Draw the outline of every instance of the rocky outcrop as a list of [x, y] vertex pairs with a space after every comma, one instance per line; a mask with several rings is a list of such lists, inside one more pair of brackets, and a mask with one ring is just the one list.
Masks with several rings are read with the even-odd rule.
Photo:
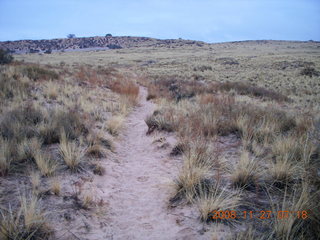
[[151, 38], [143, 37], [132, 37], [128, 36], [118, 37], [107, 36], [105, 37], [94, 37], [72, 38], [59, 39], [43, 40], [30, 40], [8, 41], [0, 42], [0, 49], [8, 50], [13, 53], [49, 53], [59, 51], [73, 51], [89, 49], [95, 50], [98, 49], [115, 49], [136, 47], [149, 46], [153, 46], [191, 44], [203, 45], [203, 42], [193, 41], [188, 40], [176, 39], [163, 40]]

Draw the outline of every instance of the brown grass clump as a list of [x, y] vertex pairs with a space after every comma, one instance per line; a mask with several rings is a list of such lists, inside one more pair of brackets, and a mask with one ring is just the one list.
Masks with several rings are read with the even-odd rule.
[[58, 196], [59, 196], [61, 191], [61, 185], [59, 179], [57, 177], [53, 177], [55, 178], [52, 178], [50, 183], [51, 187], [50, 186], [52, 193]]
[[11, 158], [11, 154], [9, 150], [9, 142], [1, 138], [0, 139], [0, 176], [4, 176], [8, 174], [10, 170], [11, 166], [12, 159]]
[[252, 158], [251, 160], [249, 154], [247, 151], [243, 151], [241, 155], [240, 160], [238, 163], [234, 168], [233, 172], [232, 173], [231, 180], [234, 186], [247, 189], [253, 187], [256, 181], [256, 173], [258, 168], [257, 166], [256, 159]]
[[104, 148], [100, 145], [97, 144], [89, 146], [86, 150], [86, 154], [90, 156], [92, 156], [96, 158], [102, 158], [106, 156], [106, 152]]
[[107, 129], [110, 134], [116, 136], [118, 135], [121, 129], [123, 124], [124, 118], [124, 117], [120, 115], [118, 116], [114, 116], [110, 119], [107, 122]]
[[105, 169], [100, 163], [95, 163], [94, 166], [93, 173], [97, 175], [101, 176], [105, 175], [106, 170]]
[[139, 91], [139, 86], [130, 80], [120, 79], [119, 80], [111, 82], [109, 87], [110, 87], [111, 90], [119, 94], [127, 97], [132, 105], [137, 105], [138, 101]]
[[26, 75], [28, 78], [34, 81], [45, 80], [51, 80], [58, 79], [59, 77], [59, 75], [54, 71], [46, 69], [38, 65], [25, 65], [27, 66], [22, 66], [22, 74]]
[[39, 201], [35, 198], [27, 199], [26, 197], [22, 197], [20, 201], [20, 208], [17, 212], [13, 212], [11, 208], [6, 211], [0, 210], [0, 239], [7, 240], [15, 239], [19, 240], [26, 239], [47, 239], [53, 234], [52, 230], [46, 221], [44, 213], [39, 210]]
[[[108, 138], [106, 138], [102, 132], [97, 132], [99, 133], [92, 133], [88, 134], [86, 139], [88, 143], [89, 147], [92, 146], [96, 145], [101, 146], [98, 148], [104, 148], [113, 151], [114, 148], [112, 140]], [[103, 150], [105, 149], [100, 149]]]
[[199, 192], [201, 187], [205, 187], [209, 188], [212, 183], [210, 177], [210, 171], [213, 166], [213, 160], [211, 155], [205, 143], [200, 141], [195, 144], [188, 147], [188, 148], [183, 154], [184, 161], [182, 169], [181, 169], [178, 177], [175, 182], [176, 184], [176, 195], [170, 200], [173, 202], [185, 199], [189, 202], [192, 202], [194, 198]]
[[309, 187], [307, 182], [303, 182], [300, 189], [295, 189], [292, 194], [288, 194], [287, 190], [286, 188], [282, 198], [282, 202], [277, 202], [271, 201], [271, 205], [274, 212], [277, 213], [285, 211], [288, 214], [273, 218], [273, 223], [272, 231], [270, 235], [277, 239], [316, 239], [319, 235], [320, 232], [319, 221], [320, 220], [318, 215], [319, 205], [315, 200], [319, 196], [319, 192], [313, 193], [309, 193]]
[[[311, 113], [303, 117], [295, 110], [291, 108], [282, 108], [280, 104], [284, 102], [290, 103], [289, 99], [275, 92], [260, 88], [238, 83], [213, 84], [206, 89], [199, 83], [193, 85], [169, 80], [160, 82], [159, 89], [163, 88], [171, 93], [169, 97], [162, 93], [156, 97], [166, 97], [166, 99], [156, 99], [160, 106], [154, 113], [145, 120], [149, 128], [148, 134], [155, 130], [176, 131], [182, 143], [187, 143], [174, 148], [173, 154], [183, 154], [183, 164], [176, 181], [176, 195], [170, 200], [171, 204], [184, 200], [189, 203], [198, 203], [201, 219], [206, 222], [211, 216], [212, 211], [222, 209], [246, 208], [247, 200], [241, 200], [239, 189], [252, 190], [249, 194], [254, 198], [261, 198], [265, 189], [272, 189], [273, 198], [278, 200], [280, 191], [287, 189], [289, 197], [302, 186], [302, 181], [307, 177], [309, 190], [317, 191], [317, 181], [311, 180], [317, 178], [315, 171], [311, 171], [318, 155], [315, 146], [318, 141], [314, 136], [315, 124]], [[284, 221], [265, 227], [275, 239], [291, 239], [293, 231], [286, 231], [294, 227], [294, 233], [302, 231], [298, 224], [291, 224], [289, 219], [287, 226], [279, 226], [285, 224]], [[233, 154], [241, 149], [242, 153], [239, 160], [234, 164], [234, 159], [229, 160], [228, 154], [222, 159], [215, 159], [214, 155], [207, 157], [201, 153], [211, 151], [208, 144], [202, 149], [196, 139], [200, 137], [218, 149], [214, 150]], [[254, 224], [252, 225], [249, 220], [244, 220], [253, 229], [251, 234], [237, 235], [236, 238], [263, 239], [261, 230]], [[262, 101], [255, 103], [251, 98], [250, 102], [238, 100], [237, 93], [264, 100], [276, 101], [266, 105]], [[268, 208], [267, 204], [254, 202], [254, 208], [264, 209]], [[306, 209], [318, 209], [320, 204], [310, 205], [299, 206]], [[227, 184], [222, 190], [214, 186], [222, 184]], [[238, 139], [239, 143], [229, 143], [229, 139]], [[220, 208], [219, 204], [232, 206], [229, 208]], [[229, 188], [229, 181], [235, 188]], [[181, 85], [187, 88], [181, 90]], [[307, 236], [305, 230], [303, 236]], [[235, 167], [230, 167], [231, 163]]]
[[172, 149], [170, 153], [170, 155], [174, 156], [179, 155], [185, 152], [187, 148], [187, 147], [186, 143], [180, 142], [176, 144]]
[[21, 143], [22, 139], [36, 137], [37, 133], [35, 129], [36, 125], [41, 122], [44, 118], [43, 114], [40, 110], [35, 108], [31, 105], [15, 109], [11, 111], [5, 113], [3, 118], [1, 119], [0, 126], [0, 133], [2, 137], [7, 139], [14, 140]]
[[14, 98], [18, 98], [18, 97], [22, 98], [29, 95], [30, 93], [30, 86], [31, 88], [30, 80], [19, 75], [14, 75], [14, 77], [12, 77], [10, 73], [4, 71], [4, 70], [0, 69], [0, 97], [1, 101], [9, 100]]
[[47, 118], [40, 127], [40, 135], [43, 140], [45, 145], [46, 144], [59, 143], [60, 139], [60, 135], [61, 131], [59, 130], [63, 129], [69, 139], [75, 139], [81, 135], [86, 135], [88, 132], [88, 128], [87, 128], [85, 119], [80, 113], [75, 110], [61, 109], [55, 109], [49, 112], [50, 118]]
[[56, 100], [58, 97], [59, 93], [58, 84], [55, 83], [51, 81], [50, 81], [46, 83], [45, 93], [45, 97], [49, 98], [47, 99]]
[[257, 232], [251, 227], [249, 227], [249, 229], [247, 231], [238, 233], [234, 236], [233, 235], [230, 239], [229, 237], [228, 240], [264, 240], [267, 238], [264, 236], [258, 236]]
[[78, 113], [71, 111], [53, 110], [49, 114], [41, 108], [37, 108], [31, 105], [26, 106], [6, 112], [0, 122], [0, 139], [1, 143], [0, 152], [0, 174], [5, 175], [10, 172], [25, 172], [28, 166], [36, 165], [44, 176], [52, 175], [55, 170], [57, 164], [41, 151], [41, 146], [44, 144], [56, 143], [60, 141], [60, 130], [62, 129], [71, 140], [88, 132], [83, 120]]
[[[200, 216], [202, 221], [223, 221], [223, 219], [212, 219], [214, 211], [220, 211], [227, 212], [236, 211], [240, 204], [241, 196], [241, 192], [234, 192], [223, 189], [219, 189], [217, 185], [215, 188], [210, 188], [209, 191], [201, 189], [198, 196], [198, 200], [197, 204], [200, 212]], [[231, 218], [226, 220], [230, 222], [238, 220]]]
[[31, 171], [30, 174], [30, 180], [32, 187], [33, 192], [36, 193], [37, 193], [41, 184], [41, 177], [38, 171]]
[[298, 177], [300, 174], [298, 175], [300, 168], [301, 167], [297, 166], [292, 162], [287, 159], [289, 158], [283, 158], [285, 159], [280, 159], [276, 160], [276, 162], [271, 164], [270, 173], [272, 178], [274, 182], [274, 185], [278, 187], [283, 187], [290, 183], [294, 180], [294, 178]]
[[174, 128], [174, 126], [167, 120], [165, 116], [164, 116], [160, 113], [156, 111], [154, 113], [146, 118], [145, 123], [146, 123], [148, 127], [148, 131], [147, 134], [149, 134], [153, 132], [155, 130], [161, 130], [169, 132], [172, 132]]
[[[111, 92], [108, 88], [110, 82], [121, 80], [122, 76], [117, 73], [98, 72], [91, 68], [89, 76], [83, 76], [82, 80], [70, 72], [69, 66], [65, 64], [59, 73], [64, 76], [57, 81], [53, 81], [59, 78], [57, 66], [42, 66], [18, 63], [0, 67], [0, 178], [3, 178], [4, 186], [1, 181], [0, 191], [6, 194], [0, 194], [0, 239], [50, 239], [52, 232], [48, 226], [40, 208], [60, 208], [59, 203], [61, 199], [61, 186], [66, 179], [65, 169], [69, 169], [73, 173], [78, 172], [74, 179], [82, 184], [84, 171], [79, 173], [80, 170], [85, 170], [87, 175], [91, 173], [86, 170], [92, 170], [94, 174], [105, 175], [105, 166], [98, 162], [93, 163], [91, 158], [98, 158], [105, 157], [108, 150], [113, 150], [113, 144], [111, 140], [105, 137], [106, 131], [105, 125], [96, 121], [103, 121], [111, 115], [106, 127], [115, 135], [119, 134], [125, 116], [137, 102], [139, 87], [130, 81], [126, 82], [118, 88], [114, 85], [115, 92]], [[92, 197], [92, 193], [88, 192], [80, 198], [78, 193], [71, 197], [77, 207], [84, 209], [89, 209], [96, 206]], [[20, 206], [17, 200], [17, 193], [22, 190], [33, 198], [22, 200]], [[53, 212], [50, 218], [56, 220], [61, 218], [60, 213]], [[38, 198], [45, 204], [40, 206]], [[70, 206], [66, 205], [62, 208], [66, 209]], [[14, 186], [13, 190], [8, 188]], [[104, 75], [109, 77], [104, 79]]]
[[57, 167], [57, 164], [46, 154], [41, 151], [38, 151], [34, 156], [35, 162], [39, 170], [43, 176], [52, 176], [54, 173]]
[[78, 81], [88, 83], [92, 85], [98, 85], [102, 83], [102, 82], [97, 73], [95, 70], [88, 67], [81, 66], [79, 71], [76, 73], [76, 77]]
[[206, 94], [214, 94], [218, 92], [229, 92], [234, 91], [241, 95], [247, 95], [253, 97], [269, 100], [273, 100], [279, 102], [287, 102], [291, 100], [286, 96], [273, 90], [268, 89], [261, 87], [256, 86], [246, 82], [232, 82], [228, 81], [224, 82], [212, 82], [203, 84], [198, 82], [192, 81], [187, 81], [180, 79], [176, 77], [170, 78], [159, 78], [148, 84], [149, 94], [147, 100], [161, 97], [174, 99], [178, 101], [191, 98], [197, 95]]
[[78, 171], [81, 167], [82, 160], [84, 153], [80, 148], [75, 141], [72, 141], [68, 140], [68, 138], [66, 134], [63, 130], [61, 130], [61, 134], [60, 141], [59, 150], [61, 158], [63, 159], [68, 168], [72, 171]]
[[84, 209], [88, 209], [94, 204], [94, 200], [92, 194], [88, 192], [86, 192], [83, 197], [82, 202], [82, 208]]
[[238, 94], [243, 95], [247, 95], [260, 98], [264, 98], [270, 100], [274, 100], [279, 102], [283, 102], [291, 100], [286, 96], [275, 91], [264, 88], [251, 85], [249, 83], [239, 82], [224, 82], [226, 83], [221, 83], [217, 84], [217, 88], [222, 91], [226, 91], [228, 92], [232, 90], [236, 91]]

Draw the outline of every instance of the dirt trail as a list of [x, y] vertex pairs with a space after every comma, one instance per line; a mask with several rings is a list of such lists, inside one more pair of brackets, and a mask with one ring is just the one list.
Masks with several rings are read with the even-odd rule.
[[173, 191], [172, 181], [177, 174], [182, 159], [169, 157], [170, 148], [161, 148], [159, 143], [155, 143], [156, 139], [165, 138], [167, 143], [172, 145], [175, 141], [173, 136], [162, 134], [146, 135], [147, 130], [147, 126], [144, 121], [147, 116], [152, 113], [155, 107], [152, 102], [146, 101], [147, 91], [145, 87], [140, 87], [140, 104], [127, 118], [124, 131], [119, 137], [120, 140], [116, 143], [116, 153], [110, 156], [111, 160], [105, 162], [106, 174], [101, 177], [97, 177], [94, 181], [99, 190], [97, 193], [107, 204], [107, 217], [104, 222], [100, 222], [100, 234], [93, 230], [91, 233], [97, 233], [89, 239], [128, 239], [132, 240], [137, 239], [141, 240], [146, 239], [208, 239], [208, 233], [202, 234], [204, 228], [197, 218], [198, 213], [189, 206], [184, 207], [168, 208], [168, 201]]

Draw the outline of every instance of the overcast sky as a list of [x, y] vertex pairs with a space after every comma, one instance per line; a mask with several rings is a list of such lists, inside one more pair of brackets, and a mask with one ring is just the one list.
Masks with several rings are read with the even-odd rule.
[[130, 0], [0, 0], [0, 41], [26, 39], [39, 39], [62, 38], [71, 32], [79, 37], [94, 36], [103, 36], [108, 33], [117, 36], [144, 36], [164, 39], [173, 38], [180, 38], [216, 42], [265, 39], [282, 40], [320, 40], [320, 0]]

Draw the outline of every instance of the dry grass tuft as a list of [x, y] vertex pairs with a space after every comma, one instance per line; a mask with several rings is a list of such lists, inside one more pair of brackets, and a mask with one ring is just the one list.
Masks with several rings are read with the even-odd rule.
[[116, 116], [114, 116], [110, 119], [107, 122], [107, 129], [110, 134], [116, 136], [119, 134], [122, 127], [124, 121], [124, 117], [120, 115]]
[[41, 177], [38, 171], [31, 171], [30, 176], [30, 180], [32, 187], [33, 192], [37, 195], [39, 188], [41, 184]]
[[60, 155], [69, 169], [72, 171], [76, 171], [80, 170], [81, 166], [82, 160], [84, 153], [80, 148], [76, 142], [68, 140], [68, 138], [66, 134], [62, 129], [61, 131], [61, 135], [59, 149]]
[[94, 166], [93, 173], [97, 175], [101, 176], [105, 175], [106, 170], [105, 169], [100, 163], [95, 163]]
[[54, 162], [49, 156], [49, 155], [40, 150], [41, 151], [36, 152], [34, 156], [35, 161], [38, 168], [40, 172], [43, 176], [52, 176], [54, 173], [57, 167], [57, 163]]
[[106, 156], [106, 151], [102, 146], [98, 144], [96, 144], [89, 146], [86, 150], [86, 155], [92, 156], [96, 158], [102, 158]]
[[277, 239], [315, 239], [319, 236], [320, 232], [319, 221], [320, 219], [318, 215], [319, 205], [315, 200], [319, 197], [319, 192], [314, 193], [310, 193], [309, 187], [307, 182], [303, 182], [300, 188], [294, 190], [293, 194], [288, 194], [287, 189], [285, 189], [284, 194], [280, 203], [270, 200], [274, 212], [288, 212], [288, 214], [281, 215], [281, 218], [277, 217], [273, 218], [273, 223], [271, 236]]
[[49, 80], [58, 79], [59, 77], [59, 75], [54, 71], [41, 67], [38, 65], [27, 65], [22, 67], [22, 73], [28, 77], [30, 79], [34, 81], [45, 80]]
[[10, 144], [9, 142], [5, 140], [0, 137], [0, 176], [4, 176], [8, 174], [10, 170], [11, 166], [11, 162], [12, 162], [9, 145]]
[[270, 100], [274, 100], [280, 102], [289, 101], [290, 99], [286, 96], [277, 92], [261, 87], [254, 86], [249, 83], [241, 82], [230, 82], [226, 82], [217, 84], [217, 89], [223, 91], [229, 91], [233, 90], [237, 92], [238, 94], [243, 95], [247, 95], [255, 97], [264, 98]]
[[133, 105], [136, 105], [138, 102], [139, 90], [139, 86], [137, 85], [133, 82], [129, 80], [121, 79], [118, 80], [110, 83], [110, 86], [109, 86], [111, 90], [121, 95], [124, 95], [128, 97], [131, 103], [133, 103]]
[[58, 98], [59, 94], [59, 85], [57, 83], [50, 81], [48, 82], [47, 82], [45, 87], [44, 96], [48, 98], [48, 99], [55, 100]]
[[149, 134], [156, 130], [171, 132], [174, 130], [174, 127], [172, 123], [168, 118], [168, 116], [164, 116], [161, 112], [157, 111], [155, 111], [152, 115], [147, 117], [145, 121], [148, 127], [148, 131], [147, 134]]
[[108, 138], [106, 138], [102, 132], [97, 132], [99, 133], [91, 133], [87, 135], [86, 139], [88, 143], [89, 146], [98, 145], [107, 149], [113, 151], [114, 148], [112, 140]]
[[20, 75], [16, 75], [16, 73], [12, 74], [16, 77], [10, 76], [13, 75], [9, 73], [10, 69], [10, 67], [7, 72], [2, 69], [0, 69], [0, 97], [1, 101], [12, 100], [18, 98], [22, 99], [30, 95], [30, 90], [31, 86], [30, 79], [23, 77]]
[[58, 196], [59, 196], [61, 191], [61, 187], [60, 180], [56, 177], [55, 177], [51, 179], [50, 186], [51, 186], [50, 188], [53, 193], [54, 194]]
[[47, 223], [44, 214], [39, 209], [39, 201], [35, 198], [27, 199], [26, 197], [22, 197], [20, 201], [21, 205], [19, 210], [14, 213], [10, 207], [7, 211], [0, 210], [0, 239], [7, 240], [16, 239], [14, 240], [37, 239], [48, 239], [53, 234], [52, 230]]
[[240, 160], [236, 166], [235, 166], [233, 171], [232, 173], [231, 180], [234, 186], [242, 188], [248, 189], [253, 187], [256, 181], [257, 164], [255, 159], [254, 158], [250, 159], [249, 153], [247, 151], [243, 151], [241, 155]]
[[88, 129], [86, 125], [86, 119], [81, 115], [77, 109], [72, 110], [64, 109], [58, 108], [60, 109], [55, 109], [48, 112], [47, 115], [51, 117], [47, 119], [39, 126], [40, 135], [44, 142], [44, 144], [48, 144], [59, 143], [60, 139], [60, 135], [61, 131], [59, 130], [63, 129], [69, 139], [75, 139], [82, 135], [86, 135], [88, 133]]
[[102, 82], [97, 73], [95, 70], [88, 67], [81, 66], [79, 71], [76, 74], [76, 79], [80, 82], [88, 83], [92, 85], [98, 85], [102, 83]]
[[184, 197], [188, 202], [192, 202], [194, 198], [199, 192], [201, 187], [205, 187], [209, 188], [212, 183], [210, 176], [210, 171], [213, 166], [213, 161], [212, 156], [209, 152], [207, 147], [205, 143], [197, 142], [197, 143], [189, 147], [183, 155], [184, 161], [183, 166], [176, 181], [176, 194], [171, 200], [172, 204], [176, 201], [182, 200]]
[[[197, 204], [200, 212], [200, 216], [202, 221], [207, 221], [211, 220], [215, 221], [219, 221], [219, 220], [223, 221], [223, 219], [213, 219], [213, 211], [236, 211], [240, 204], [241, 197], [241, 193], [239, 192], [228, 191], [224, 189], [220, 190], [217, 185], [213, 188], [209, 188], [209, 192], [206, 188], [204, 191], [201, 187], [199, 192]], [[226, 221], [237, 221], [231, 218]]]
[[289, 157], [288, 156], [284, 156], [283, 158], [275, 160], [275, 162], [272, 162], [270, 170], [270, 175], [272, 178], [273, 184], [277, 187], [282, 188], [295, 181], [299, 180], [303, 174], [303, 168], [301, 164], [302, 163], [297, 163], [290, 161]]

